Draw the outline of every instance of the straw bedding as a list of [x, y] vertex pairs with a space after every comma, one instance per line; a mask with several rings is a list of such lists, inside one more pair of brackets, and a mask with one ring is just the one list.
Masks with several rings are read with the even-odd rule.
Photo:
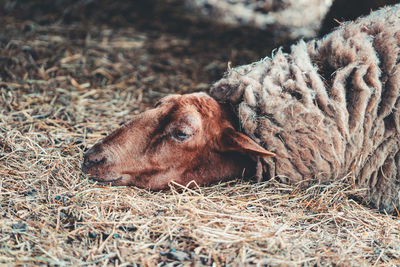
[[[127, 1], [95, 1], [75, 1], [67, 8], [55, 9], [57, 1], [29, 1], [0, 16], [1, 25], [0, 38], [0, 265], [101, 266], [225, 266], [264, 266], [329, 265], [356, 266], [369, 265], [384, 266], [400, 264], [400, 223], [398, 218], [375, 212], [348, 197], [355, 191], [338, 181], [329, 185], [315, 185], [304, 190], [274, 181], [256, 184], [240, 180], [181, 192], [151, 192], [133, 187], [111, 187], [90, 182], [80, 171], [83, 151], [136, 113], [148, 108], [161, 96], [171, 92], [204, 91], [214, 79], [221, 75], [229, 59], [235, 64], [251, 62], [267, 52], [268, 37], [262, 40], [262, 47], [242, 41], [246, 33], [223, 29], [213, 26], [215, 34], [186, 20], [159, 14], [155, 11]], [[134, 19], [129, 20], [121, 16], [121, 12], [128, 12]], [[241, 53], [227, 52], [240, 49]], [[83, 7], [76, 4], [90, 3]]]
[[400, 206], [400, 116], [399, 109], [400, 61], [400, 4], [373, 13], [354, 22], [346, 23], [338, 29], [321, 40], [314, 40], [307, 43], [302, 41], [291, 47], [291, 53], [287, 54], [280, 50], [271, 58], [266, 58], [258, 62], [229, 70], [226, 77], [214, 84], [211, 90], [211, 95], [221, 102], [231, 104], [239, 119], [242, 130], [266, 148], [278, 155], [277, 159], [265, 161], [263, 166], [264, 174], [267, 178], [278, 176], [281, 181], [293, 184], [309, 185], [318, 181], [326, 183], [348, 176], [347, 183], [364, 190], [359, 196], [366, 202], [388, 212]]

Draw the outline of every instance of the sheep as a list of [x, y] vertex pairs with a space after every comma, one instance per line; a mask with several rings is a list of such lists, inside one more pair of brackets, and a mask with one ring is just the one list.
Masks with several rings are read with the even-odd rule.
[[307, 0], [303, 1], [293, 0], [271, 0], [259, 1], [205, 0], [185, 0], [185, 3], [189, 10], [194, 10], [205, 17], [212, 18], [227, 24], [253, 26], [262, 29], [268, 29], [273, 31], [278, 37], [295, 39], [301, 37], [314, 37], [320, 28], [322, 21], [332, 4], [333, 0]]
[[184, 0], [185, 10], [192, 11], [192, 13], [219, 23], [237, 26], [249, 26], [258, 28], [263, 30], [267, 30], [272, 33], [271, 37], [276, 41], [283, 42], [291, 39], [306, 38], [312, 38], [316, 36], [320, 36], [329, 32], [337, 25], [339, 21], [348, 20], [352, 20], [362, 15], [368, 14], [371, 10], [375, 10], [382, 6], [398, 3], [398, 0], [365, 0], [359, 1], [337, 0], [304, 0], [300, 1], [296, 0]]
[[290, 54], [278, 49], [272, 58], [266, 58], [251, 64], [229, 69], [223, 78], [211, 86], [209, 94], [201, 93], [168, 96], [160, 100], [154, 108], [141, 114], [92, 147], [85, 155], [82, 169], [96, 180], [117, 185], [134, 185], [155, 190], [167, 189], [171, 181], [184, 185], [204, 185], [225, 179], [243, 176], [250, 177], [255, 176], [258, 181], [274, 178], [286, 183], [307, 186], [313, 183], [330, 183], [347, 176], [345, 182], [362, 190], [363, 201], [390, 213], [400, 204], [400, 97], [400, 4], [374, 12], [353, 22], [345, 23], [324, 38], [307, 42], [301, 41], [291, 47]]

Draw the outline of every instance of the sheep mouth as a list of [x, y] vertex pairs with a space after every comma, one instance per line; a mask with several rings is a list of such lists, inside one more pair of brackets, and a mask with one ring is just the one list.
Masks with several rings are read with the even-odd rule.
[[117, 184], [123, 180], [123, 177], [121, 176], [117, 178], [113, 179], [109, 179], [98, 176], [89, 176], [89, 180], [90, 179], [97, 182], [108, 184], [114, 185]]

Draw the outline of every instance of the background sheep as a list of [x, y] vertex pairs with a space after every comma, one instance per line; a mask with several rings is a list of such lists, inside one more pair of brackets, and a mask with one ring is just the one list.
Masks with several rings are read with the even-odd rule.
[[282, 37], [296, 38], [303, 37], [313, 37], [318, 31], [322, 21], [332, 4], [332, 0], [311, 0], [303, 1], [289, 0], [243, 1], [198, 0], [185, 0], [187, 6], [195, 10], [199, 10], [202, 15], [208, 17], [230, 24], [237, 25], [242, 25], [258, 27], [264, 29], [268, 28]]
[[288, 54], [278, 50], [273, 56], [254, 63], [229, 70], [225, 77], [212, 86], [211, 95], [220, 102], [231, 104], [234, 112], [238, 115], [241, 129], [260, 144], [280, 156], [273, 160], [263, 161], [264, 176], [272, 177], [278, 176], [283, 182], [309, 184], [315, 179], [327, 182], [347, 176], [348, 183], [367, 189], [360, 194], [369, 202], [381, 209], [392, 210], [394, 205], [399, 206], [400, 170], [399, 135], [400, 131], [399, 98], [400, 76], [399, 54], [400, 36], [400, 4], [373, 13], [352, 23], [347, 23], [321, 40], [316, 40], [306, 43], [302, 41], [292, 47]]
[[326, 34], [339, 25], [340, 21], [344, 21], [353, 20], [362, 15], [369, 14], [371, 10], [375, 10], [385, 5], [392, 5], [399, 2], [396, 0], [368, 0], [358, 1], [336, 0], [304, 0], [300, 1], [290, 0], [219, 0], [183, 0], [189, 10], [196, 11], [196, 14], [200, 14], [204, 17], [220, 23], [224, 23], [239, 26], [251, 26], [272, 31], [276, 40], [284, 41], [289, 39], [308, 38]]

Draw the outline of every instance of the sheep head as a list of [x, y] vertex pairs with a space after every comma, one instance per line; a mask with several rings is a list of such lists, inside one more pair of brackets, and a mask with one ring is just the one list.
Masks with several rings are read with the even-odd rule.
[[199, 186], [228, 178], [241, 176], [245, 172], [247, 176], [254, 174], [255, 166], [254, 157], [274, 156], [247, 136], [235, 130], [232, 123], [232, 114], [226, 109], [205, 93], [194, 93], [185, 95], [172, 95], [162, 98], [153, 108], [138, 115], [129, 122], [117, 129], [108, 136], [96, 144], [85, 154], [82, 168], [84, 172], [89, 174], [92, 179], [114, 185], [133, 185], [154, 190], [168, 189], [171, 181], [184, 185], [194, 184], [190, 181], [195, 181]]

